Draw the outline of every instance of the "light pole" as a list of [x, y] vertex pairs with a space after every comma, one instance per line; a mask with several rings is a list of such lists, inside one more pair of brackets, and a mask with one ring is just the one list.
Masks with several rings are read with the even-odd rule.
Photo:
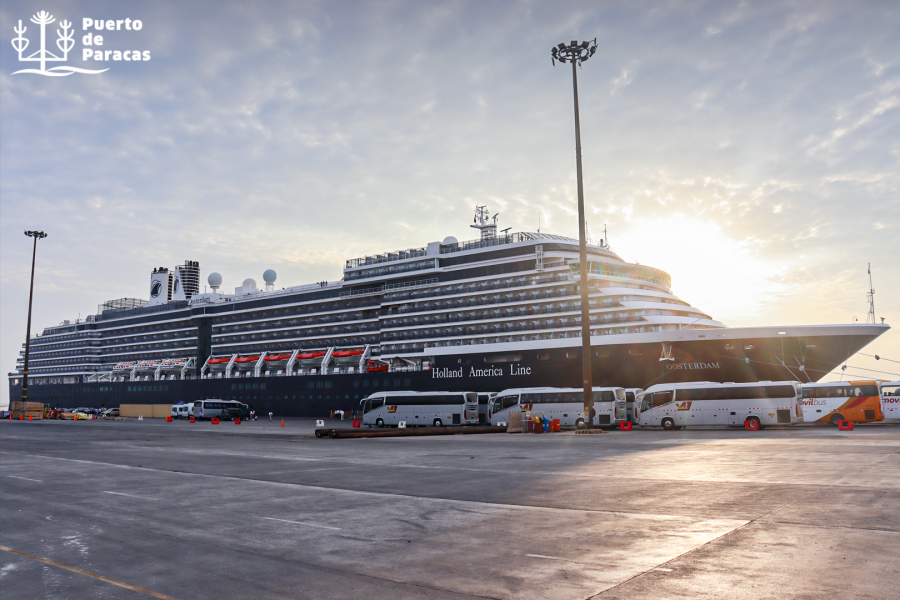
[[584, 206], [580, 127], [577, 80], [577, 71], [576, 67], [593, 56], [597, 48], [596, 38], [591, 42], [581, 42], [573, 41], [568, 45], [561, 43], [551, 49], [552, 62], [571, 63], [573, 80], [576, 151], [580, 260], [582, 367], [582, 373], [585, 415], [585, 427], [590, 430], [593, 425], [594, 410], [593, 405], [591, 362], [591, 352], [588, 283], [588, 266], [586, 252], [585, 211]]
[[42, 231], [24, 231], [25, 235], [34, 238], [33, 256], [31, 274], [26, 335], [26, 340], [23, 369], [22, 390], [22, 403], [27, 402], [28, 364], [29, 360], [30, 340], [30, 332], [32, 308], [33, 291], [36, 251], [37, 240], [47, 237], [46, 233]]

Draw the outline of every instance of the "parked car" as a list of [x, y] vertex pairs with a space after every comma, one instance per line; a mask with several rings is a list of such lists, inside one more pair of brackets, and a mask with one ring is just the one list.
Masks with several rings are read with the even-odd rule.
[[120, 416], [120, 408], [112, 408], [104, 410], [100, 415], [105, 418], [112, 418]]

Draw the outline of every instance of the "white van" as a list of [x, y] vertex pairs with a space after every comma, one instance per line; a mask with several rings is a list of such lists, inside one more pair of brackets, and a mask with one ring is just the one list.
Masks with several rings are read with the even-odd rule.
[[171, 409], [171, 415], [173, 419], [186, 419], [190, 417], [190, 412], [191, 404], [180, 404], [178, 405], [173, 405]]

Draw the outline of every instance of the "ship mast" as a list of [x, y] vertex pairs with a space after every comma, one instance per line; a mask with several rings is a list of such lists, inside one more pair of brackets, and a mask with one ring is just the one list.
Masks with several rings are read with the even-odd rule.
[[870, 289], [867, 294], [867, 298], [869, 305], [869, 310], [867, 316], [866, 323], [876, 324], [876, 321], [874, 305], [874, 293], [875, 293], [872, 280], [871, 267], [871, 262], [868, 265], [868, 273], [870, 281]]

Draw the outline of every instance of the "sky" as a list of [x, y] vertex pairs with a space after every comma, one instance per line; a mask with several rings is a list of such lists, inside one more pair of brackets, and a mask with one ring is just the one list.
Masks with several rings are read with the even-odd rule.
[[[11, 372], [24, 340], [32, 244], [21, 231], [40, 228], [50, 234], [38, 244], [32, 331], [97, 312], [97, 305], [112, 298], [147, 297], [151, 269], [199, 260], [202, 282], [212, 270], [222, 273], [226, 291], [273, 267], [279, 287], [340, 278], [345, 259], [424, 245], [452, 234], [461, 240], [478, 237], [469, 226], [476, 203], [500, 213], [501, 227], [576, 235], [577, 216], [571, 67], [551, 64], [550, 47], [573, 40], [597, 40], [598, 52], [578, 70], [587, 221], [592, 237], [604, 237], [623, 258], [670, 272], [674, 293], [730, 326], [865, 323], [871, 262], [877, 318], [900, 325], [900, 201], [900, 4], [893, 2], [689, 2], [402, 2], [205, 2], [3, 1], [0, 20], [0, 365]], [[105, 72], [52, 77], [16, 72], [39, 64], [20, 62], [12, 42], [20, 19], [31, 44], [23, 56], [39, 48], [39, 26], [29, 19], [40, 10], [55, 16], [46, 33], [51, 50], [61, 21], [69, 21], [75, 43], [64, 65]], [[900, 333], [891, 330], [848, 361], [847, 373], [900, 380], [900, 342]], [[136, 51], [150, 60], [126, 61], [83, 59], [87, 50]], [[124, 21], [118, 31], [84, 30], [84, 19]], [[87, 34], [103, 36], [102, 46], [84, 44]], [[125, 30], [124, 19], [141, 20], [141, 30]]]

